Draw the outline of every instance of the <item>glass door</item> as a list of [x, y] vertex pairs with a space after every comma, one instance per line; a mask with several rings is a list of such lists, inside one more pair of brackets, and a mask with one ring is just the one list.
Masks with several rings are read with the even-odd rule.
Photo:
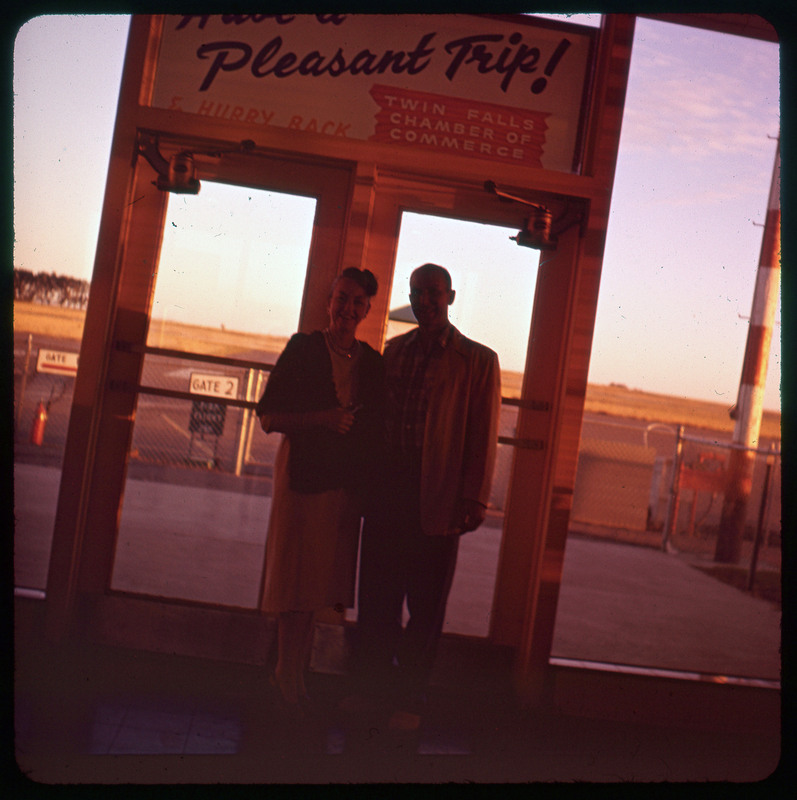
[[402, 215], [391, 294], [387, 338], [402, 333], [415, 325], [409, 305], [409, 277], [415, 268], [426, 262], [441, 264], [451, 273], [456, 299], [449, 312], [449, 319], [463, 334], [490, 347], [498, 353], [501, 366], [503, 399], [499, 433], [499, 444], [490, 505], [486, 521], [479, 529], [462, 537], [455, 576], [447, 608], [443, 632], [480, 637], [488, 637], [513, 450], [510, 440], [515, 434], [520, 393], [527, 349], [539, 262], [539, 251], [516, 245], [509, 237], [517, 235], [517, 228], [405, 211]]
[[256, 608], [270, 505], [270, 479], [276, 442], [262, 433], [247, 403], [257, 401], [269, 369], [299, 324], [317, 203], [316, 198], [203, 181], [199, 195], [170, 195], [166, 217], [122, 505], [110, 589], [115, 592], [241, 608]]

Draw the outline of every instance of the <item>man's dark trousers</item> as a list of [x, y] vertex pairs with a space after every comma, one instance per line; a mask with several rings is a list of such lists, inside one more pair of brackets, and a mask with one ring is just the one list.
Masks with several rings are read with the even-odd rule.
[[[459, 535], [424, 535], [420, 520], [420, 456], [411, 458], [393, 457], [389, 462], [391, 474], [365, 519], [362, 536], [358, 599], [357, 648], [355, 658], [355, 674], [374, 691], [394, 694], [399, 701], [412, 702], [422, 695], [429, 681], [445, 616], [446, 605], [453, 579], [458, 551]], [[402, 612], [405, 596], [409, 615], [406, 629], [402, 631]]]

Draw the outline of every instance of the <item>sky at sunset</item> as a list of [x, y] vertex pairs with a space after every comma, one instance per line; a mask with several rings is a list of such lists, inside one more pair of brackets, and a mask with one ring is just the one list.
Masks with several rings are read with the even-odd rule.
[[[639, 18], [636, 30], [589, 376], [591, 383], [619, 382], [638, 389], [733, 404], [736, 400], [779, 130], [778, 48], [775, 44]], [[14, 266], [36, 272], [53, 272], [89, 280], [91, 276], [129, 19], [121, 16], [36, 17], [20, 29], [14, 54]], [[512, 244], [507, 256], [507, 280], [530, 283], [517, 309], [497, 297], [487, 299], [494, 334], [482, 334], [476, 311], [455, 322], [476, 339], [494, 335], [505, 369], [522, 370], [537, 254]], [[431, 237], [421, 227], [414, 235], [407, 219], [407, 238], [400, 244], [397, 281], [418, 258], [450, 263], [464, 310], [482, 290], [470, 285], [468, 259], [474, 259], [474, 271], [497, 245], [493, 241], [469, 244], [461, 229], [439, 227], [434, 254], [422, 250]], [[779, 409], [780, 325], [775, 324], [764, 407]], [[224, 187], [216, 194], [204, 191], [169, 213], [191, 213], [190, 202], [224, 203]], [[212, 324], [247, 325], [242, 308], [221, 309]], [[407, 302], [404, 288], [396, 285], [393, 305]], [[509, 231], [492, 232], [503, 243]], [[496, 326], [496, 309], [507, 329]]]

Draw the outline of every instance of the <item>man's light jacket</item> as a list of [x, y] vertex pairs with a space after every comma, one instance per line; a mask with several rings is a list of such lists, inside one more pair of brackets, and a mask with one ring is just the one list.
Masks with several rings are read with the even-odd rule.
[[[459, 499], [471, 499], [488, 506], [496, 454], [501, 397], [500, 367], [497, 354], [489, 348], [466, 337], [452, 326], [452, 331], [437, 368], [430, 391], [424, 434], [421, 481], [421, 522], [424, 533], [431, 535], [454, 534], [454, 517]], [[417, 333], [416, 329], [388, 341], [384, 353], [387, 364], [394, 358], [401, 359], [403, 350], [412, 343]]]

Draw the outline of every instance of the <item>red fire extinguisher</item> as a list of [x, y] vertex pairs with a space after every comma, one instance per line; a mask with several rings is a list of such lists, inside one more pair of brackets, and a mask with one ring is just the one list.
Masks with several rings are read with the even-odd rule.
[[42, 445], [48, 413], [47, 408], [41, 400], [36, 409], [33, 420], [30, 436], [31, 443], [38, 446]]

